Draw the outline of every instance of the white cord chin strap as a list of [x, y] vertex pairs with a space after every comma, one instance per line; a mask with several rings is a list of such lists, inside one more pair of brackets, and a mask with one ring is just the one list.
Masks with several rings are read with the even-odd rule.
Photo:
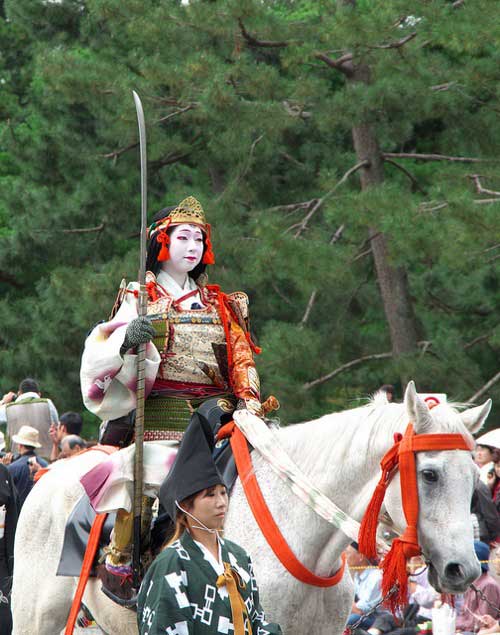
[[192, 527], [198, 529], [203, 530], [218, 536], [218, 532], [222, 532], [222, 529], [211, 529], [207, 527], [198, 519], [193, 515], [183, 508], [181, 506], [176, 499], [175, 503], [176, 507], [188, 516], [198, 523], [201, 523], [198, 525], [192, 525]]

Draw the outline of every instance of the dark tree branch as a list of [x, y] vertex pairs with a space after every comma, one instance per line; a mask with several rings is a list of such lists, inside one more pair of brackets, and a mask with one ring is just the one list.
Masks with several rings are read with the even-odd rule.
[[285, 152], [280, 152], [279, 154], [286, 160], [293, 164], [302, 169], [305, 169], [306, 167], [304, 163], [302, 163], [291, 155]]
[[430, 89], [433, 91], [439, 92], [443, 92], [448, 90], [457, 84], [457, 82], [455, 81], [452, 81], [445, 83], [431, 86]]
[[103, 222], [99, 225], [94, 227], [86, 228], [65, 229], [59, 230], [54, 231], [60, 231], [65, 234], [74, 234], [93, 233], [100, 232], [105, 228], [105, 223]]
[[479, 199], [475, 199], [473, 202], [476, 204], [487, 204], [496, 203], [500, 202], [500, 197], [495, 197], [497, 198]]
[[99, 156], [103, 157], [104, 158], [109, 158], [115, 160], [120, 156], [125, 153], [139, 146], [139, 142], [135, 142], [125, 147], [106, 154], [100, 154]]
[[405, 174], [411, 181], [413, 185], [412, 189], [413, 191], [418, 190], [423, 193], [424, 191], [420, 185], [417, 180], [408, 170], [391, 159], [385, 157], [385, 162], [390, 164], [394, 166]]
[[496, 191], [485, 188], [481, 185], [480, 177], [481, 179], [483, 175], [476, 174], [468, 175], [468, 178], [474, 182], [476, 192], [479, 194], [483, 194], [490, 195], [496, 197], [500, 197], [500, 191]]
[[468, 399], [469, 404], [474, 402], [485, 393], [496, 383], [500, 380], [500, 372], [498, 372], [485, 384], [473, 395]]
[[74, 234], [97, 233], [102, 231], [105, 227], [105, 223], [101, 221], [101, 224], [97, 226], [85, 228], [64, 229], [55, 229], [51, 228], [43, 229], [36, 229], [32, 230], [32, 233], [47, 233], [45, 232], [53, 233]]
[[408, 35], [404, 37], [399, 40], [385, 44], [370, 46], [367, 48], [374, 49], [398, 49], [405, 45], [405, 44], [413, 39], [417, 36], [417, 32], [413, 32]]
[[267, 209], [271, 212], [280, 211], [288, 212], [288, 213], [302, 209], [309, 209], [311, 205], [312, 205], [319, 199], [311, 199], [313, 200], [303, 202], [290, 204], [286, 205], [279, 205]]
[[440, 210], [447, 207], [449, 203], [445, 201], [441, 202], [435, 201], [425, 201], [419, 204], [419, 210], [424, 213], [432, 213]]
[[343, 232], [345, 228], [345, 224], [341, 224], [338, 228], [332, 236], [332, 237], [329, 242], [329, 245], [332, 245], [336, 243], [342, 236]]
[[337, 59], [333, 59], [324, 53], [317, 53], [313, 56], [317, 59], [323, 62], [328, 66], [337, 70], [343, 73], [348, 77], [352, 76], [354, 72], [353, 56], [352, 53], [346, 53]]
[[164, 123], [166, 121], [179, 115], [195, 108], [196, 107], [194, 104], [190, 104], [186, 106], [165, 116], [154, 122], [156, 124]]
[[191, 154], [193, 150], [192, 149], [188, 151], [183, 153], [173, 153], [169, 154], [163, 158], [155, 161], [151, 162], [150, 166], [153, 171], [157, 171], [163, 167], [179, 162], [187, 158]]
[[308, 390], [315, 386], [322, 384], [343, 372], [351, 368], [367, 361], [392, 358], [392, 352], [385, 352], [387, 353], [373, 354], [360, 357], [342, 365], [329, 373], [310, 382], [306, 382], [302, 387], [304, 390]]
[[257, 47], [268, 48], [284, 48], [288, 46], [290, 42], [284, 41], [276, 41], [262, 40], [257, 38], [249, 33], [246, 29], [243, 23], [241, 18], [238, 18], [238, 23], [242, 34], [247, 43], [251, 46]]
[[277, 284], [273, 281], [271, 285], [273, 289], [276, 293], [284, 302], [290, 306], [294, 306], [291, 300], [283, 293], [282, 293]]
[[312, 292], [310, 297], [304, 314], [301, 320], [300, 326], [303, 327], [306, 323], [308, 319], [315, 301], [317, 294], [317, 289], [314, 289]]
[[463, 349], [467, 351], [470, 347], [471, 348], [477, 344], [488, 340], [491, 335], [491, 333], [486, 333], [475, 338], [469, 342], [465, 344], [464, 343]]
[[[329, 373], [323, 376], [302, 385], [302, 390], [308, 390], [313, 387], [322, 384], [343, 372], [367, 361], [392, 358], [394, 354], [391, 352], [367, 355], [360, 357], [340, 366]], [[431, 344], [431, 343], [427, 341], [418, 342], [418, 345], [425, 353]]]
[[302, 232], [307, 228], [307, 224], [312, 217], [328, 198], [330, 198], [338, 188], [341, 185], [353, 174], [360, 169], [369, 165], [368, 160], [363, 160], [352, 167], [344, 174], [334, 187], [321, 198], [317, 199], [311, 210], [306, 215], [301, 222], [293, 226], [286, 231], [297, 228], [293, 238], [299, 238]]
[[388, 153], [382, 153], [382, 157], [385, 159], [390, 158], [396, 158], [420, 160], [433, 161], [443, 161], [467, 163], [496, 162], [499, 160], [491, 159], [485, 159], [465, 157], [459, 157], [437, 154], [403, 153]]

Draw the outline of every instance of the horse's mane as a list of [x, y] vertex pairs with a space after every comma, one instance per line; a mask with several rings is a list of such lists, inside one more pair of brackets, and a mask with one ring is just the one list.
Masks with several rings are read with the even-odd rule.
[[[409, 422], [408, 414], [404, 403], [389, 403], [384, 392], [380, 391], [369, 398], [367, 403], [345, 411], [324, 415], [314, 420], [292, 425], [283, 429], [283, 434], [290, 452], [299, 454], [305, 463], [318, 461], [318, 446], [324, 456], [329, 456], [336, 462], [341, 462], [349, 456], [352, 462], [353, 454], [361, 451], [360, 459], [367, 458], [388, 450], [393, 441], [393, 433], [398, 432], [403, 433]], [[433, 423], [431, 432], [460, 433], [473, 444], [473, 438], [460, 418], [459, 411], [466, 405], [455, 403], [446, 403], [434, 407], [430, 412]]]

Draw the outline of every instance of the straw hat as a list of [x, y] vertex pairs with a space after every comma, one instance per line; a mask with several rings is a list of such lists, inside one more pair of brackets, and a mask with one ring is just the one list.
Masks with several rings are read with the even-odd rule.
[[41, 448], [41, 443], [39, 443], [39, 432], [34, 428], [28, 425], [24, 425], [19, 429], [18, 434], [12, 436], [12, 441], [19, 444], [26, 446], [37, 448]]

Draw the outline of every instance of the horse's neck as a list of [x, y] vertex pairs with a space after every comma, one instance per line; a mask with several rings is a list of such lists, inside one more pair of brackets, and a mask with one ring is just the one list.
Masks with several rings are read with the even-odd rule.
[[313, 421], [284, 428], [279, 433], [285, 448], [291, 457], [300, 468], [323, 493], [330, 498], [349, 515], [359, 519], [365, 509], [373, 489], [373, 484], [380, 474], [380, 460], [392, 444], [394, 432], [403, 429], [406, 417], [403, 404], [392, 404], [378, 405], [374, 403], [360, 408], [326, 416]]

